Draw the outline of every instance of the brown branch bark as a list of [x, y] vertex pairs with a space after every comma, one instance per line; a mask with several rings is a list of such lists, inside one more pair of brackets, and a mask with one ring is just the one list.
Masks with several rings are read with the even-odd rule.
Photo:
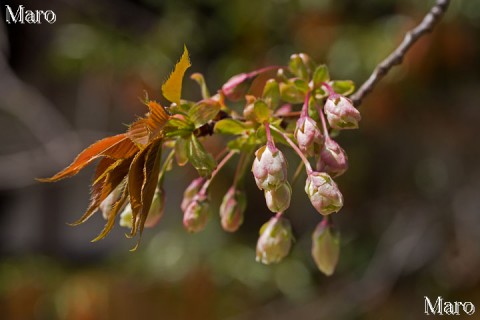
[[370, 76], [351, 97], [353, 102], [356, 107], [359, 107], [364, 97], [370, 93], [381, 79], [386, 76], [393, 67], [402, 63], [405, 56], [414, 43], [425, 34], [431, 32], [447, 10], [450, 0], [436, 0], [434, 5], [419, 24], [413, 29], [406, 33], [404, 39], [394, 51], [376, 67]]

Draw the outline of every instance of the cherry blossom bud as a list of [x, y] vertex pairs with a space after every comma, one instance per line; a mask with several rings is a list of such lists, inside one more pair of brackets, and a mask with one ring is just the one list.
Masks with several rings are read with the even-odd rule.
[[290, 250], [293, 237], [290, 224], [287, 219], [280, 217], [273, 217], [261, 227], [260, 236], [257, 243], [256, 252], [256, 260], [264, 264], [278, 263], [286, 256], [287, 256]]
[[327, 215], [340, 210], [343, 205], [343, 197], [334, 181], [327, 173], [321, 172], [311, 172], [308, 176], [306, 182], [305, 191], [309, 197], [312, 204], [319, 213], [323, 215]]
[[164, 188], [157, 188], [154, 195], [151, 206], [150, 207], [148, 215], [145, 222], [144, 227], [148, 228], [153, 227], [158, 224], [158, 223], [163, 215], [164, 211], [165, 203], [165, 193], [163, 189]]
[[332, 275], [335, 269], [339, 259], [340, 243], [339, 234], [334, 230], [325, 222], [320, 222], [316, 228], [312, 236], [312, 255], [319, 270], [328, 276]]
[[265, 195], [266, 203], [270, 211], [275, 212], [282, 212], [286, 210], [290, 206], [290, 202], [292, 191], [290, 184], [286, 181], [280, 185], [277, 189], [265, 190]]
[[314, 143], [321, 144], [323, 139], [323, 136], [315, 121], [307, 115], [300, 117], [297, 121], [295, 130], [294, 135], [297, 141], [299, 147], [302, 152], [308, 155], [314, 155]]
[[203, 178], [198, 178], [194, 180], [193, 180], [190, 184], [185, 190], [184, 192], [182, 201], [181, 206], [182, 211], [185, 211], [188, 206], [192, 201], [195, 196], [196, 195], [197, 195], [206, 180]]
[[205, 228], [207, 222], [210, 214], [209, 202], [206, 196], [196, 195], [187, 207], [184, 213], [183, 222], [184, 226], [189, 232], [193, 233], [201, 231]]
[[132, 228], [133, 220], [133, 214], [132, 209], [130, 203], [128, 203], [123, 210], [120, 215], [119, 225], [122, 227], [130, 228], [131, 229]]
[[254, 175], [257, 186], [261, 189], [268, 190], [275, 189], [284, 182], [286, 181], [287, 175], [287, 162], [282, 152], [278, 149], [273, 151], [266, 145], [256, 151], [254, 161], [252, 167], [252, 171]]
[[332, 128], [337, 129], [354, 129], [358, 128], [358, 123], [361, 119], [361, 116], [359, 112], [353, 105], [351, 100], [343, 96], [339, 95], [331, 95], [327, 100], [324, 109], [326, 115], [329, 123]]
[[319, 159], [317, 163], [317, 170], [321, 172], [326, 172], [333, 177], [341, 176], [348, 168], [348, 158], [344, 150], [340, 147], [338, 143], [331, 139], [332, 138], [326, 137], [324, 145], [321, 150]]
[[122, 192], [123, 184], [121, 184], [110, 193], [101, 203], [99, 207], [102, 213], [102, 217], [106, 220], [107, 220], [111, 211], [113, 207], [113, 206], [120, 196]]
[[230, 232], [234, 232], [240, 227], [243, 222], [244, 216], [244, 212], [246, 208], [246, 196], [244, 190], [239, 190], [232, 186], [227, 192], [223, 198], [220, 208], [221, 225], [224, 230]]

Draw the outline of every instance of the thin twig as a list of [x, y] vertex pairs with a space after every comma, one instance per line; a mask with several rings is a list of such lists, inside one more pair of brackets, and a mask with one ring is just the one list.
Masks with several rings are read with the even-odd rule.
[[384, 60], [376, 67], [370, 76], [362, 85], [356, 93], [351, 96], [352, 101], [357, 108], [361, 103], [364, 97], [372, 91], [375, 86], [393, 67], [402, 63], [405, 56], [414, 43], [416, 43], [420, 37], [432, 31], [435, 26], [447, 10], [450, 0], [437, 0], [434, 5], [419, 24], [413, 29], [406, 33], [404, 38], [400, 45]]

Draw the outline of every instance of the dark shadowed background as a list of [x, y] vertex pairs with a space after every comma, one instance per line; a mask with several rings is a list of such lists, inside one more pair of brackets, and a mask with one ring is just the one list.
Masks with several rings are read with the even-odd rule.
[[[327, 279], [316, 268], [310, 256], [310, 234], [321, 219], [307, 200], [301, 180], [293, 186], [292, 207], [287, 213], [293, 225], [296, 241], [291, 255], [277, 266], [265, 266], [255, 262], [255, 246], [259, 227], [271, 216], [252, 178], [248, 179], [249, 201], [244, 225], [234, 235], [221, 231], [216, 210], [205, 232], [191, 236], [183, 230], [180, 203], [183, 190], [196, 175], [192, 167], [175, 168], [167, 178], [167, 210], [159, 226], [146, 231], [139, 251], [129, 252], [136, 242], [123, 237], [126, 230], [118, 227], [105, 239], [97, 243], [90, 242], [105, 224], [100, 215], [75, 228], [66, 225], [79, 217], [88, 204], [91, 169], [74, 178], [54, 184], [39, 184], [33, 178], [49, 176], [67, 165], [80, 150], [101, 137], [122, 132], [127, 124], [146, 111], [139, 99], [146, 89], [150, 97], [162, 101], [160, 87], [187, 44], [193, 66], [187, 73], [203, 72], [213, 92], [232, 75], [272, 64], [285, 64], [292, 53], [304, 52], [328, 66], [334, 79], [353, 79], [359, 86], [376, 66], [401, 40], [405, 32], [419, 22], [433, 1], [353, 0], [227, 0], [97, 0], [1, 1], [0, 52], [0, 318], [7, 319], [422, 319], [424, 298], [441, 296], [450, 301], [470, 301], [480, 308], [480, 1], [455, 0], [433, 34], [421, 39], [408, 54], [402, 66], [395, 69], [364, 101], [360, 109], [363, 117], [359, 131], [344, 132], [338, 139], [350, 157], [350, 170], [338, 180], [345, 199], [344, 209], [334, 217], [342, 236], [341, 257], [336, 273]], [[21, 25], [5, 24], [5, 5], [55, 11], [58, 20], [53, 24]], [[233, 167], [213, 184], [213, 202], [217, 208], [231, 181]], [[187, 76], [182, 96], [189, 99], [200, 99], [198, 87]], [[208, 147], [217, 148], [223, 141], [218, 138], [207, 138]]]

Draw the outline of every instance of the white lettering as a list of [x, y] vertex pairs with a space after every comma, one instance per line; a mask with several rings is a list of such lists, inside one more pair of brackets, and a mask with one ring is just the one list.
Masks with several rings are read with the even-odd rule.
[[6, 21], [8, 24], [13, 23], [18, 23], [25, 24], [23, 23], [34, 24], [41, 24], [43, 20], [52, 25], [56, 20], [56, 14], [51, 10], [25, 10], [25, 7], [22, 5], [20, 5], [15, 13], [9, 5], [5, 5], [6, 11]]
[[442, 297], [438, 297], [434, 306], [431, 302], [430, 299], [426, 296], [424, 296], [425, 302], [425, 313], [426, 315], [430, 315], [429, 311], [431, 314], [436, 315], [437, 313], [440, 315], [442, 315], [442, 302], [443, 298]]
[[23, 24], [24, 23], [23, 18], [23, 10], [24, 8], [21, 4], [17, 9], [17, 10], [15, 14], [13, 14], [12, 8], [8, 5], [6, 5], [6, 21], [9, 25], [10, 24], [12, 19], [14, 24], [15, 23], [19, 22]]

